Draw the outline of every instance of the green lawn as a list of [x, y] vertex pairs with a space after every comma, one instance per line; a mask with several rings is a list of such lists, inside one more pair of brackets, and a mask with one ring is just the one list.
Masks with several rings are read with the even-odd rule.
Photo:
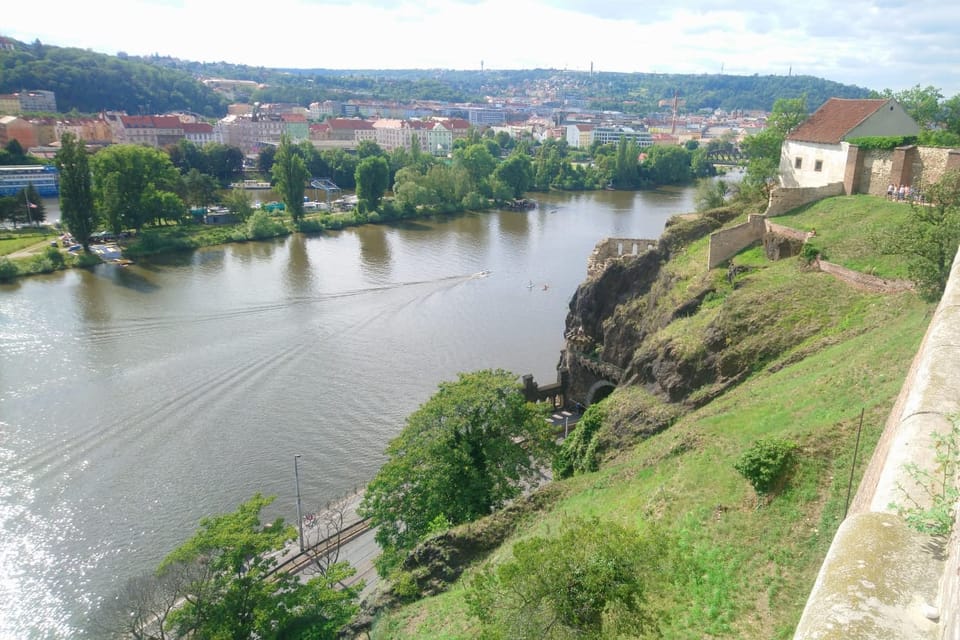
[[[648, 339], [686, 353], [699, 350], [708, 327], [728, 324], [740, 331], [732, 348], [751, 354], [752, 373], [744, 382], [677, 420], [669, 429], [644, 441], [612, 451], [600, 471], [566, 480], [566, 496], [488, 558], [489, 563], [508, 557], [514, 540], [556, 531], [563, 520], [581, 515], [633, 526], [654, 521], [667, 528], [701, 571], [696, 576], [677, 576], [673, 586], [655, 596], [662, 604], [660, 631], [667, 638], [727, 638], [750, 639], [791, 638], [828, 546], [843, 515], [860, 413], [864, 411], [864, 428], [853, 481], [858, 482], [930, 319], [932, 307], [912, 293], [885, 295], [858, 291], [826, 274], [808, 271], [798, 257], [770, 264], [755, 247], [733, 260], [752, 269], [731, 283], [726, 278], [726, 268], [709, 271], [695, 266], [705, 264], [705, 243], [698, 241], [668, 265], [670, 288], [659, 293], [664, 304], [675, 304], [705, 285], [714, 289], [698, 313], [671, 323]], [[803, 230], [815, 228], [829, 259], [846, 265], [863, 264], [887, 276], [896, 272], [893, 264], [871, 254], [872, 239], [906, 218], [908, 206], [866, 196], [830, 199], [775, 220]], [[468, 570], [449, 592], [380, 616], [372, 638], [476, 638], [480, 627], [466, 615], [464, 594], [473, 570]], [[757, 438], [775, 436], [798, 443], [799, 457], [782, 489], [768, 501], [758, 499], [749, 483], [734, 470], [733, 463]], [[652, 413], [676, 414], [678, 409], [638, 387], [619, 389], [608, 399], [608, 421], [622, 432]], [[646, 298], [620, 310], [620, 321], [654, 311]]]

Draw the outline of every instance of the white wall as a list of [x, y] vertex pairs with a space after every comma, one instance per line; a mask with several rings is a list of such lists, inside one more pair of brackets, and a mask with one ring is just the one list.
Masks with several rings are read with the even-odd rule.
[[[847, 157], [848, 143], [842, 142], [837, 145], [786, 140], [781, 148], [780, 169], [781, 186], [789, 188], [804, 187], [820, 187], [839, 182], [843, 182]], [[795, 169], [796, 158], [801, 158], [801, 169]], [[821, 171], [815, 171], [817, 160], [822, 162]]]

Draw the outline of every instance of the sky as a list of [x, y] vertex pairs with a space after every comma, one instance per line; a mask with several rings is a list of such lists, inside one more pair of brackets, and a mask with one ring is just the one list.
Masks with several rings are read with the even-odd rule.
[[109, 54], [166, 55], [190, 60], [288, 68], [370, 69], [520, 69], [543, 68], [595, 71], [753, 75], [811, 75], [876, 90], [934, 86], [947, 98], [960, 93], [960, 38], [956, 38], [960, 4], [947, 0], [681, 0], [651, 2], [620, 0], [271, 0], [267, 2], [195, 0], [128, 0], [124, 2], [53, 0], [42, 3], [43, 10], [5, 11], [0, 33], [21, 41], [82, 48]]

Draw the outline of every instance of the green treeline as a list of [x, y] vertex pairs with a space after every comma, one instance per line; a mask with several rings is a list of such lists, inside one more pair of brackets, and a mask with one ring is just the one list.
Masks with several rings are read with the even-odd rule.
[[49, 46], [36, 41], [31, 45], [21, 45], [11, 51], [0, 51], [0, 93], [11, 93], [29, 89], [41, 89], [55, 92], [59, 112], [94, 113], [103, 110], [123, 110], [130, 114], [157, 113], [180, 110], [194, 111], [210, 117], [221, 117], [226, 111], [226, 100], [193, 77], [190, 73], [123, 57], [111, 56], [81, 49]]
[[742, 76], [718, 74], [585, 73], [545, 69], [484, 71], [450, 70], [388, 70], [270, 69], [225, 63], [199, 63], [166, 56], [133, 57], [122, 54], [113, 56], [76, 48], [57, 47], [36, 41], [31, 44], [17, 43], [13, 51], [0, 51], [0, 92], [8, 93], [32, 88], [55, 91], [59, 110], [91, 113], [106, 109], [123, 110], [131, 114], [191, 110], [213, 118], [225, 114], [227, 99], [198, 81], [197, 77], [218, 77], [256, 81], [260, 87], [236, 90], [234, 101], [289, 102], [302, 105], [325, 100], [375, 99], [397, 101], [432, 100], [454, 103], [483, 102], [483, 96], [507, 96], [520, 87], [538, 86], [559, 91], [565, 98], [547, 107], [607, 109], [639, 114], [668, 110], [659, 103], [680, 96], [683, 112], [720, 109], [770, 110], [778, 96], [806, 94], [810, 105], [818, 106], [831, 97], [861, 98], [870, 95], [870, 90], [810, 76]]

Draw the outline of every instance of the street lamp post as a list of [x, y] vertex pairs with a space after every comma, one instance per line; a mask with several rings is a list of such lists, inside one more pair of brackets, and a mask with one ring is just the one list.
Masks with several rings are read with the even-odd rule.
[[299, 548], [302, 553], [304, 550], [303, 521], [302, 514], [301, 499], [298, 470], [298, 460], [301, 456], [297, 453], [294, 458], [297, 505], [297, 512], [299, 536]]

